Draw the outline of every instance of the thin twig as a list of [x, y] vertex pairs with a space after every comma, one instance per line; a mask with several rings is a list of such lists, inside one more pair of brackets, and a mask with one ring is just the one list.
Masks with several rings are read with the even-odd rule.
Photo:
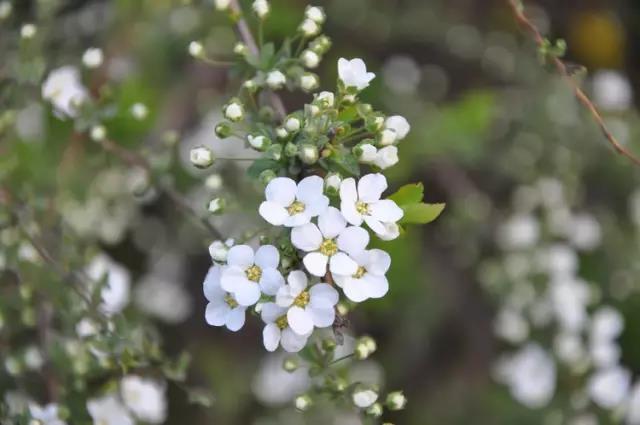
[[[572, 77], [563, 61], [559, 58], [554, 56], [551, 60], [557, 71], [568, 83], [574, 92], [577, 98], [591, 114], [594, 120], [600, 128], [605, 137], [617, 153], [626, 157], [637, 165], [640, 165], [640, 159], [633, 154], [620, 143], [612, 134], [606, 125], [603, 118], [597, 108], [591, 100], [581, 88], [578, 82]], [[525, 15], [523, 6], [520, 0], [507, 0], [514, 16], [518, 23], [531, 34], [537, 46], [542, 48], [545, 44], [545, 39], [541, 32], [529, 18]]]
[[[238, 0], [231, 0], [230, 7], [233, 13], [236, 17], [236, 29], [240, 37], [246, 45], [252, 55], [259, 56], [260, 54], [260, 50], [250, 29], [247, 22], [244, 17], [240, 6]], [[270, 92], [269, 94], [270, 102], [279, 118], [282, 120], [287, 116], [286, 109], [282, 100], [277, 94]]]

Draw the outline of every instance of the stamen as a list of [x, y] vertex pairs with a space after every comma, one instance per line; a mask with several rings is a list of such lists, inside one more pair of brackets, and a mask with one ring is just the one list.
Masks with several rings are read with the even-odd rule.
[[257, 282], [259, 281], [262, 275], [262, 271], [261, 268], [255, 265], [253, 265], [244, 271], [247, 277], [250, 281]]
[[283, 330], [288, 326], [287, 317], [288, 316], [284, 315], [278, 318], [275, 323], [277, 323], [276, 324], [280, 330]]
[[353, 276], [353, 278], [359, 279], [363, 277], [366, 273], [367, 271], [364, 267], [360, 266], [359, 266], [356, 272]]
[[325, 239], [321, 244], [319, 250], [321, 253], [325, 255], [330, 257], [337, 253], [338, 249], [337, 243], [332, 239]]
[[296, 297], [293, 303], [295, 305], [299, 307], [303, 308], [307, 306], [310, 300], [310, 295], [308, 291], [303, 291]]
[[225, 301], [228, 306], [233, 309], [234, 307], [235, 309], [238, 305], [237, 301], [229, 294], [227, 294], [224, 298]]
[[369, 213], [369, 206], [368, 204], [361, 201], [357, 201], [356, 204], [356, 210], [359, 214], [364, 215], [370, 214]]
[[294, 201], [287, 209], [287, 210], [290, 216], [301, 213], [305, 211], [305, 204], [299, 201]]

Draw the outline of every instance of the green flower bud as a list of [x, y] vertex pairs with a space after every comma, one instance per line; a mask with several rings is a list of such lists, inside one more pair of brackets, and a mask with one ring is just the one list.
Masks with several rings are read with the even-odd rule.
[[295, 371], [299, 368], [299, 363], [296, 357], [291, 356], [286, 358], [283, 362], [283, 369], [288, 372], [291, 373]]
[[217, 137], [221, 139], [225, 139], [229, 137], [232, 133], [232, 129], [230, 125], [225, 122], [224, 122], [217, 124], [215, 127], [215, 133]]
[[395, 391], [397, 392], [392, 392], [387, 395], [386, 402], [386, 406], [391, 410], [395, 411], [404, 409], [406, 405], [407, 401], [406, 397], [404, 395], [402, 391]]
[[262, 184], [266, 185], [272, 180], [277, 177], [275, 172], [272, 170], [266, 170], [259, 174], [259, 180]]
[[308, 164], [313, 164], [317, 162], [319, 158], [319, 154], [317, 146], [307, 144], [302, 146], [300, 150], [299, 156], [303, 163]]
[[365, 413], [369, 416], [376, 418], [378, 418], [382, 416], [383, 412], [383, 406], [379, 403], [375, 403], [366, 409]]

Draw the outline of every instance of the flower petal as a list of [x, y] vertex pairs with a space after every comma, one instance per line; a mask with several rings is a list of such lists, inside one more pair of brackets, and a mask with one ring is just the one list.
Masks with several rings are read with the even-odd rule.
[[345, 219], [342, 214], [337, 208], [333, 207], [329, 207], [325, 212], [318, 217], [318, 226], [324, 237], [328, 239], [332, 239], [338, 236], [342, 230], [344, 230], [347, 224]]
[[241, 285], [249, 283], [249, 282], [243, 269], [234, 266], [225, 268], [222, 272], [220, 282], [223, 290], [229, 292], [235, 292], [237, 288]]
[[272, 268], [277, 268], [279, 264], [280, 258], [279, 252], [275, 246], [271, 245], [262, 245], [256, 252], [254, 261], [256, 265], [263, 269]]
[[224, 300], [220, 300], [220, 301], [209, 303], [206, 308], [205, 313], [205, 319], [208, 324], [212, 326], [224, 326], [226, 321], [227, 314], [229, 313], [230, 309]]
[[379, 201], [382, 194], [387, 188], [387, 181], [385, 175], [379, 173], [365, 175], [358, 181], [358, 191], [359, 199], [364, 202], [369, 203]]
[[281, 344], [284, 350], [291, 353], [299, 352], [301, 350], [306, 346], [308, 339], [308, 335], [299, 335], [294, 332], [289, 328], [285, 328], [281, 333]]
[[322, 242], [322, 234], [316, 225], [312, 223], [309, 223], [292, 229], [291, 236], [292, 244], [297, 248], [307, 252], [317, 250]]
[[306, 204], [310, 203], [319, 197], [323, 195], [324, 185], [324, 181], [321, 177], [313, 175], [315, 176], [310, 176], [303, 179], [299, 182], [297, 187], [296, 198]]
[[284, 177], [277, 177], [270, 181], [265, 190], [265, 197], [267, 201], [275, 202], [283, 207], [287, 207], [294, 202], [297, 186], [294, 180]]
[[309, 291], [310, 295], [310, 306], [320, 308], [332, 308], [338, 303], [339, 299], [339, 295], [337, 291], [330, 285], [325, 283], [320, 283], [312, 286]]
[[359, 226], [363, 223], [363, 215], [358, 212], [356, 208], [356, 203], [349, 201], [342, 201], [340, 205], [341, 211], [344, 217], [350, 225]]
[[339, 275], [348, 276], [352, 275], [356, 273], [358, 269], [358, 264], [346, 254], [342, 252], [340, 252], [330, 258], [330, 269], [332, 274]]
[[321, 277], [325, 275], [327, 269], [328, 257], [321, 253], [317, 252], [313, 252], [307, 254], [303, 259], [304, 264], [309, 273], [315, 276]]
[[356, 254], [366, 249], [369, 242], [369, 235], [367, 231], [360, 227], [349, 227], [342, 231], [337, 240], [337, 243], [340, 250], [350, 254], [352, 253]]
[[296, 306], [291, 307], [287, 313], [287, 317], [289, 325], [292, 330], [299, 335], [306, 335], [312, 332], [314, 327], [312, 317], [310, 313], [304, 309]]
[[272, 302], [268, 302], [263, 304], [262, 305], [261, 312], [261, 316], [262, 320], [266, 323], [274, 323], [281, 315], [285, 314], [286, 310]]
[[356, 183], [354, 178], [347, 178], [342, 181], [340, 185], [340, 198], [342, 202], [349, 202], [355, 204], [358, 199], [358, 195], [356, 187]]
[[263, 293], [270, 296], [274, 296], [283, 285], [284, 287], [284, 279], [280, 272], [276, 269], [272, 268], [262, 269], [262, 275], [259, 284], [261, 289]]
[[367, 252], [367, 261], [363, 265], [368, 272], [380, 276], [385, 274], [389, 270], [391, 263], [391, 259], [390, 255], [386, 252], [382, 250], [378, 249], [373, 249]]
[[215, 265], [209, 268], [209, 270], [207, 274], [203, 283], [203, 291], [205, 296], [208, 301], [212, 301], [224, 297], [225, 293], [220, 284], [222, 267]]
[[325, 212], [329, 205], [329, 198], [323, 195], [308, 201], [306, 204], [305, 213], [311, 217], [317, 216]]
[[366, 274], [362, 279], [365, 283], [366, 287], [366, 291], [369, 298], [381, 298], [386, 295], [389, 289], [389, 285], [388, 281], [385, 276], [378, 276], [370, 274]]
[[262, 202], [259, 208], [259, 214], [269, 223], [275, 226], [280, 226], [284, 224], [289, 215], [286, 208], [275, 202], [267, 201]]
[[345, 295], [349, 299], [354, 302], [360, 302], [364, 301], [369, 298], [367, 289], [366, 284], [362, 279], [349, 278], [344, 281], [343, 287], [343, 291]]
[[238, 306], [230, 311], [227, 317], [226, 322], [226, 326], [230, 331], [235, 332], [239, 330], [244, 326], [245, 320], [245, 308]]
[[335, 308], [311, 308], [307, 310], [309, 310], [313, 321], [314, 326], [318, 328], [325, 328], [330, 326], [334, 323], [335, 319]]
[[254, 282], [247, 281], [245, 284], [238, 285], [234, 294], [237, 301], [241, 306], [251, 306], [255, 304], [259, 299], [261, 294], [260, 288], [261, 287]]
[[273, 323], [269, 323], [264, 327], [263, 332], [263, 343], [267, 351], [273, 352], [277, 349], [280, 342], [281, 336], [281, 332], [277, 325]]
[[288, 307], [292, 305], [296, 296], [292, 295], [290, 286], [286, 285], [281, 287], [278, 291], [276, 295], [276, 304], [280, 307]]
[[370, 215], [375, 218], [383, 222], [396, 222], [402, 218], [404, 214], [403, 210], [393, 201], [388, 199], [386, 200], [381, 200], [370, 204], [369, 207]]
[[283, 224], [287, 227], [298, 227], [308, 223], [311, 221], [311, 215], [305, 210], [304, 212], [296, 214], [289, 216], [288, 215]]
[[384, 224], [377, 219], [371, 216], [366, 216], [365, 215], [364, 220], [372, 231], [376, 233], [376, 235], [380, 235], [385, 233], [386, 232], [386, 228]]
[[305, 290], [308, 284], [308, 280], [306, 275], [303, 271], [299, 270], [295, 270], [290, 272], [288, 276], [287, 281], [290, 286], [291, 295], [295, 296], [299, 295], [303, 291]]
[[237, 266], [243, 269], [245, 269], [254, 264], [254, 251], [250, 246], [246, 245], [236, 245], [229, 249], [227, 260], [227, 264], [231, 266]]

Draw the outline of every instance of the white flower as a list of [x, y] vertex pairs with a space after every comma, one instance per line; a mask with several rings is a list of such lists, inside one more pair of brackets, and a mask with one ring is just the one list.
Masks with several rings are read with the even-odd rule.
[[402, 116], [396, 115], [387, 118], [385, 122], [385, 128], [394, 132], [396, 141], [404, 140], [408, 134], [410, 130], [410, 125], [406, 119]]
[[499, 228], [497, 238], [499, 243], [504, 250], [524, 249], [532, 246], [536, 244], [540, 235], [540, 227], [539, 222], [535, 217], [530, 214], [516, 214], [506, 220]]
[[103, 51], [99, 48], [88, 48], [84, 53], [82, 57], [82, 61], [85, 66], [90, 69], [98, 68], [102, 65], [104, 58]]
[[391, 257], [385, 252], [378, 249], [374, 249], [352, 254], [351, 257], [358, 265], [357, 271], [352, 275], [342, 276], [344, 275], [334, 274], [335, 281], [343, 290], [346, 296], [352, 301], [357, 302], [361, 302], [371, 298], [382, 298], [388, 291], [389, 285], [385, 275], [389, 268], [391, 263]]
[[101, 294], [102, 302], [100, 307], [103, 312], [108, 315], [116, 314], [120, 312], [125, 308], [129, 301], [130, 289], [130, 275], [127, 269], [115, 262], [105, 255], [102, 254], [95, 257], [88, 266], [86, 272], [93, 284], [98, 284], [106, 275], [106, 281], [102, 289]]
[[331, 273], [341, 275], [352, 275], [358, 272], [358, 265], [350, 255], [363, 252], [369, 242], [369, 235], [367, 231], [359, 227], [347, 227], [347, 223], [340, 211], [333, 207], [329, 207], [318, 219], [318, 225], [310, 223], [292, 229], [291, 238], [292, 242], [295, 247], [308, 253], [303, 257], [303, 262], [308, 271], [315, 276], [323, 277], [326, 273], [328, 263]]
[[55, 403], [50, 403], [45, 406], [41, 406], [37, 404], [33, 403], [29, 403], [29, 413], [32, 419], [36, 421], [40, 425], [66, 425], [66, 422], [59, 418], [59, 406]]
[[216, 9], [220, 11], [223, 11], [228, 9], [230, 5], [231, 1], [232, 0], [215, 0], [214, 4]]
[[229, 250], [227, 261], [228, 266], [222, 271], [221, 285], [224, 290], [233, 293], [238, 303], [243, 306], [251, 306], [259, 300], [261, 292], [267, 295], [275, 295], [280, 287], [284, 284], [284, 279], [277, 269], [280, 259], [278, 250], [273, 245], [262, 245], [254, 254], [254, 250], [246, 245], [237, 245]]
[[624, 328], [624, 321], [622, 315], [616, 310], [608, 306], [603, 306], [594, 312], [591, 321], [589, 347], [592, 360], [594, 364], [601, 368], [611, 366], [618, 363], [621, 354], [621, 350], [616, 341]]
[[213, 198], [209, 203], [207, 207], [208, 211], [213, 214], [220, 214], [223, 212], [226, 205], [224, 198]]
[[340, 79], [347, 88], [353, 87], [360, 91], [369, 86], [369, 84], [375, 77], [375, 73], [367, 72], [366, 65], [363, 60], [358, 58], [350, 60], [340, 58], [338, 62], [338, 71]]
[[399, 160], [398, 155], [398, 148], [393, 145], [391, 146], [387, 146], [379, 150], [376, 155], [376, 159], [374, 160], [374, 164], [381, 169], [386, 169], [391, 167], [398, 163]]
[[306, 18], [307, 18], [319, 24], [321, 24], [325, 22], [326, 16], [324, 11], [321, 7], [315, 6], [307, 6], [305, 13]]
[[311, 50], [308, 49], [303, 51], [301, 55], [301, 59], [305, 67], [310, 68], [315, 68], [319, 65], [320, 61], [320, 57], [318, 54]]
[[43, 366], [44, 362], [43, 358], [42, 353], [38, 347], [34, 346], [31, 346], [26, 349], [23, 357], [25, 365], [28, 369], [33, 370], [39, 370]]
[[278, 70], [273, 70], [275, 71], [270, 71], [267, 75], [266, 82], [268, 86], [272, 89], [280, 89], [285, 85], [286, 81], [286, 76], [282, 72]]
[[289, 117], [286, 121], [284, 125], [287, 131], [294, 133], [300, 130], [301, 126], [301, 121], [297, 118], [293, 117]]
[[310, 73], [304, 73], [300, 78], [300, 85], [303, 90], [308, 92], [309, 91], [315, 90], [319, 85], [319, 81], [318, 77], [314, 74]]
[[590, 299], [590, 291], [587, 283], [575, 277], [567, 277], [565, 278], [552, 280], [550, 284], [549, 293], [551, 303], [557, 320], [561, 328], [566, 331], [575, 332], [582, 330], [587, 322], [588, 314], [586, 309]]
[[280, 344], [286, 352], [298, 352], [306, 346], [310, 334], [304, 335], [299, 335], [290, 328], [287, 318], [287, 309], [279, 306], [269, 301], [262, 306], [261, 314], [262, 320], [267, 324], [263, 330], [263, 342], [266, 349], [271, 352], [275, 351]]
[[52, 71], [42, 85], [42, 97], [52, 103], [57, 113], [61, 116], [76, 117], [78, 112], [78, 107], [89, 98], [88, 92], [82, 84], [78, 70], [72, 66], [65, 66]]
[[89, 399], [87, 403], [87, 409], [93, 420], [93, 425], [135, 425], [134, 419], [130, 415], [126, 408], [122, 404], [114, 395], [107, 395], [100, 398]]
[[621, 405], [627, 397], [631, 381], [631, 375], [629, 371], [619, 366], [613, 366], [613, 367], [596, 372], [588, 381], [587, 387], [590, 398], [599, 406], [606, 409], [613, 409]]
[[242, 42], [238, 42], [234, 45], [233, 52], [236, 54], [242, 56], [246, 55], [248, 52], [248, 48], [246, 44]]
[[255, 0], [252, 5], [253, 10], [260, 19], [264, 19], [268, 14], [270, 10], [270, 6], [267, 0]]
[[268, 139], [264, 136], [260, 135], [256, 136], [249, 135], [248, 134], [247, 139], [250, 145], [255, 149], [260, 151], [265, 149], [268, 145]]
[[104, 126], [100, 125], [96, 125], [91, 128], [90, 133], [90, 137], [92, 141], [98, 142], [103, 141], [106, 137], [106, 129]]
[[377, 153], [378, 151], [376, 147], [371, 144], [366, 143], [359, 146], [360, 152], [361, 152], [358, 158], [360, 162], [367, 163], [371, 163], [375, 161], [377, 157]]
[[224, 114], [226, 118], [233, 122], [237, 122], [243, 119], [244, 115], [244, 109], [242, 105], [238, 102], [232, 102], [224, 108]]
[[0, 20], [3, 20], [7, 18], [11, 13], [13, 8], [11, 3], [8, 1], [3, 1], [1, 2], [0, 3]]
[[153, 380], [144, 378], [134, 375], [129, 375], [122, 378], [120, 385], [121, 395], [125, 404], [133, 413], [137, 418], [145, 422], [155, 424], [165, 422], [167, 415], [167, 402], [165, 394], [166, 386]]
[[367, 408], [372, 405], [377, 401], [378, 397], [378, 393], [372, 389], [362, 388], [357, 388], [352, 395], [352, 399], [355, 406], [361, 408]]
[[209, 303], [206, 308], [205, 317], [208, 324], [212, 326], [225, 326], [231, 331], [235, 332], [242, 328], [245, 322], [245, 318], [246, 307], [240, 306], [232, 294], [223, 290], [220, 284], [222, 271], [222, 267], [218, 265], [214, 265], [209, 270], [203, 284], [203, 288], [204, 294]]
[[275, 178], [265, 187], [265, 195], [266, 201], [259, 206], [259, 214], [269, 223], [276, 226], [296, 227], [309, 223], [312, 217], [317, 216], [325, 211], [329, 204], [329, 199], [323, 193], [324, 180], [318, 176], [310, 176], [303, 179], [296, 185], [294, 180], [284, 177]]
[[213, 164], [214, 160], [214, 156], [212, 150], [205, 146], [198, 146], [190, 150], [190, 162], [196, 167], [202, 169], [208, 168]]
[[380, 200], [382, 194], [387, 188], [387, 182], [385, 176], [379, 173], [364, 175], [357, 183], [357, 190], [355, 179], [351, 178], [345, 179], [342, 183], [340, 188], [341, 210], [346, 220], [351, 224], [359, 227], [363, 221], [377, 234], [385, 235], [388, 231], [383, 223], [395, 223], [403, 217], [403, 211], [393, 200]]
[[34, 24], [28, 23], [29, 24], [24, 24], [21, 28], [20, 34], [22, 38], [26, 39], [30, 39], [34, 37], [35, 36], [37, 32], [37, 28]]
[[640, 382], [634, 385], [630, 391], [627, 404], [626, 419], [626, 423], [629, 425], [640, 425]]
[[276, 304], [280, 307], [287, 308], [287, 320], [290, 327], [299, 335], [309, 335], [315, 328], [325, 328], [331, 326], [335, 319], [335, 307], [339, 299], [339, 294], [333, 287], [325, 283], [319, 283], [308, 288], [308, 280], [306, 275], [302, 270], [291, 271], [287, 279], [288, 284], [281, 287], [276, 296]]
[[633, 91], [632, 86], [627, 76], [617, 71], [607, 70], [602, 70], [595, 73], [593, 80], [594, 97], [595, 103], [604, 109], [615, 111], [627, 110], [631, 106], [633, 99]]
[[191, 56], [195, 58], [199, 58], [203, 56], [204, 50], [203, 44], [197, 41], [191, 41], [188, 47], [188, 51]]
[[299, 28], [300, 32], [306, 37], [311, 37], [318, 34], [320, 31], [320, 25], [312, 19], [306, 19], [300, 24]]
[[87, 338], [92, 336], [98, 333], [100, 329], [99, 324], [88, 318], [84, 318], [78, 322], [75, 327], [76, 333], [80, 338]]
[[334, 93], [328, 91], [324, 91], [319, 93], [316, 97], [316, 101], [326, 107], [333, 107], [335, 103], [335, 97]]
[[130, 110], [133, 117], [137, 120], [143, 120], [147, 117], [148, 113], [148, 109], [145, 104], [141, 103], [137, 103], [133, 104]]

